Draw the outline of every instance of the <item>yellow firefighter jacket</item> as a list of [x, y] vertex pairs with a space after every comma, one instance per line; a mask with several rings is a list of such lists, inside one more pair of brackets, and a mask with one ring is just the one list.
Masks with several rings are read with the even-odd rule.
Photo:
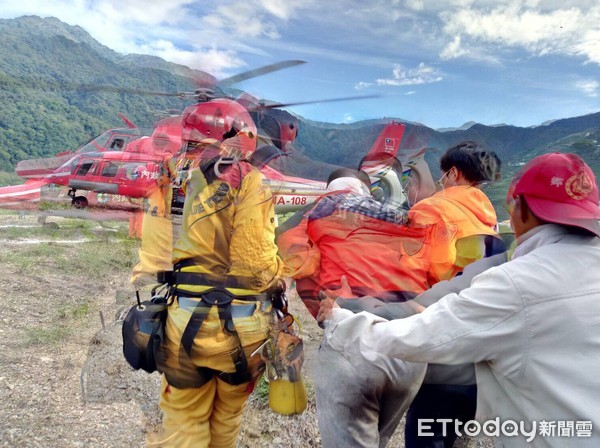
[[155, 278], [157, 271], [170, 271], [173, 245], [173, 226], [171, 218], [171, 202], [172, 196], [171, 181], [176, 177], [176, 169], [172, 154], [166, 154], [161, 163], [160, 175], [155, 186], [148, 193], [142, 202], [142, 210], [143, 218], [141, 228], [141, 246], [139, 250], [139, 261], [132, 270], [131, 282], [135, 284], [139, 280], [145, 277]]
[[[263, 175], [248, 163], [240, 162], [215, 171], [212, 167], [206, 170], [206, 178], [199, 168], [191, 168], [184, 186], [186, 197], [183, 213], [180, 236], [173, 249], [173, 267], [175, 271], [196, 273], [193, 284], [177, 283], [177, 298], [169, 308], [160, 366], [169, 383], [179, 388], [196, 387], [203, 383], [198, 376], [198, 368], [206, 368], [229, 373], [237, 371], [232, 359], [241, 345], [247, 357], [266, 339], [270, 330], [268, 309], [270, 302], [257, 302], [251, 298], [244, 300], [244, 296], [255, 296], [265, 291], [274, 284], [283, 268], [274, 241], [275, 220], [273, 203], [270, 190], [263, 185]], [[237, 298], [232, 301], [233, 320], [239, 339], [235, 337], [225, 328], [217, 306], [211, 307], [208, 312], [195, 310], [200, 301], [197, 295], [216, 287], [226, 289]], [[194, 338], [191, 354], [186, 353], [182, 346], [183, 335], [193, 315], [198, 312], [207, 313]], [[249, 359], [250, 366], [257, 363]]]
[[275, 219], [271, 192], [263, 183], [264, 176], [247, 162], [240, 162], [220, 169], [218, 176], [211, 168], [207, 173], [207, 181], [199, 169], [193, 169], [186, 184], [186, 200], [184, 208], [181, 234], [173, 250], [173, 265], [182, 264], [181, 272], [194, 272], [204, 274], [208, 281], [206, 285], [178, 285], [178, 288], [200, 293], [211, 287], [220, 286], [237, 296], [257, 294], [264, 291], [274, 284], [283, 267], [274, 241]]

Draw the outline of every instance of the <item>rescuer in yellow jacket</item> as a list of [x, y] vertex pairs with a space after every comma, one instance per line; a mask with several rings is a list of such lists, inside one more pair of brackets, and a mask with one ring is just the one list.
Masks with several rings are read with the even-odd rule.
[[[160, 369], [164, 374], [161, 390], [160, 406], [163, 412], [164, 441], [162, 446], [183, 447], [234, 447], [241, 423], [242, 413], [255, 381], [261, 373], [262, 362], [259, 356], [250, 356], [268, 337], [270, 329], [270, 303], [264, 300], [264, 291], [275, 283], [281, 267], [274, 241], [274, 211], [270, 192], [262, 185], [263, 175], [244, 161], [222, 168], [220, 175], [211, 178], [215, 166], [205, 180], [201, 169], [192, 169], [187, 187], [181, 235], [173, 251], [174, 266], [178, 279], [176, 299], [169, 309], [166, 327], [166, 339], [163, 345]], [[231, 304], [231, 320], [234, 325], [234, 335], [217, 306], [198, 308], [203, 296], [216, 287], [225, 289], [235, 297]], [[204, 312], [203, 321], [195, 333], [189, 353], [184, 348], [184, 337], [194, 316]], [[246, 363], [245, 370], [240, 371], [235, 364]]]
[[166, 152], [162, 157], [159, 169], [159, 176], [154, 187], [148, 191], [146, 196], [142, 201], [142, 208], [140, 212], [142, 217], [141, 230], [141, 246], [139, 250], [139, 261], [132, 270], [131, 283], [139, 287], [145, 283], [154, 282], [157, 272], [171, 269], [173, 242], [173, 226], [171, 212], [172, 189], [171, 184], [176, 175], [175, 161], [172, 154]]
[[[237, 117], [232, 129], [238, 133], [232, 138], [188, 146], [185, 157], [185, 179], [182, 185], [185, 195], [180, 235], [172, 251], [173, 271], [168, 273], [173, 302], [168, 309], [165, 338], [157, 356], [158, 369], [164, 374], [161, 387], [160, 406], [163, 412], [163, 433], [148, 439], [149, 446], [174, 447], [235, 447], [246, 402], [265, 365], [259, 355], [251, 355], [269, 337], [271, 304], [265, 292], [277, 283], [282, 267], [274, 241], [275, 219], [271, 190], [263, 184], [264, 176], [247, 161], [255, 146], [256, 133], [235, 128], [247, 124]], [[216, 106], [209, 102], [197, 105], [197, 110]], [[190, 120], [194, 126], [205, 125], [207, 120]], [[237, 113], [236, 104], [231, 104], [231, 113]], [[206, 110], [206, 117], [214, 117], [213, 111]], [[217, 120], [213, 134], [223, 123]]]

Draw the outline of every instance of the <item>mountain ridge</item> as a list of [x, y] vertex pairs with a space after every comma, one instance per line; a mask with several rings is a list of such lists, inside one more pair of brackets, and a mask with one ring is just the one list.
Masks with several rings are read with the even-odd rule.
[[[156, 112], [171, 109], [182, 110], [187, 104], [178, 98], [131, 95], [115, 92], [76, 92], [59, 88], [56, 83], [73, 84], [106, 85], [148, 91], [173, 92], [194, 90], [195, 86], [190, 77], [211, 75], [154, 56], [137, 54], [123, 55], [97, 42], [82, 27], [69, 25], [55, 18], [42, 18], [35, 16], [25, 16], [15, 19], [0, 19], [0, 31], [3, 36], [0, 46], [0, 145], [0, 170], [10, 171], [18, 161], [25, 158], [46, 157], [68, 149], [74, 149], [86, 140], [109, 128], [120, 127], [118, 113], [122, 112], [140, 127], [150, 127], [157, 119]], [[586, 142], [586, 133], [596, 133], [600, 128], [600, 112], [577, 117], [563, 118], [525, 128], [502, 124], [489, 126], [469, 121], [459, 128], [433, 129], [423, 124], [387, 117], [340, 124], [311, 121], [300, 116], [300, 131], [296, 144], [306, 155], [328, 163], [354, 166], [368, 150], [385, 124], [391, 121], [401, 121], [408, 125], [402, 145], [411, 148], [429, 148], [427, 156], [435, 172], [439, 155], [449, 146], [463, 140], [476, 140], [495, 150], [508, 165], [520, 160], [529, 153], [550, 150], [555, 147], [566, 148], [562, 142], [572, 140], [572, 144]]]

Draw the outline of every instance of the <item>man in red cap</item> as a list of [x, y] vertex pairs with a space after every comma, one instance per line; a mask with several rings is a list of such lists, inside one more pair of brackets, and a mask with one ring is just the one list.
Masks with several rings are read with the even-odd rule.
[[[506, 198], [518, 245], [511, 260], [474, 277], [469, 287], [457, 293], [450, 293], [418, 315], [390, 322], [366, 312], [355, 315], [347, 310], [335, 307], [331, 299], [321, 302], [320, 319], [330, 319], [328, 341], [335, 348], [349, 352], [357, 349], [365, 358], [374, 360], [381, 356], [397, 357], [408, 361], [446, 364], [475, 363], [478, 387], [477, 422], [445, 422], [448, 431], [496, 436], [498, 445], [504, 447], [520, 447], [532, 442], [534, 446], [561, 447], [600, 447], [600, 390], [597, 386], [600, 346], [600, 221], [599, 196], [594, 173], [578, 155], [553, 153], [540, 156], [528, 163], [514, 178]], [[434, 419], [418, 422], [421, 436], [427, 436]]]

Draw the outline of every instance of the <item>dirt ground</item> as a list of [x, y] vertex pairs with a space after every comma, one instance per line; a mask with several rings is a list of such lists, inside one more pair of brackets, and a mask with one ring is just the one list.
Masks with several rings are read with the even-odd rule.
[[[146, 433], [159, 428], [161, 415], [157, 404], [160, 376], [132, 370], [123, 358], [119, 317], [123, 310], [135, 300], [129, 283], [129, 272], [136, 259], [138, 242], [126, 238], [126, 225], [112, 223], [102, 226], [95, 222], [50, 218], [42, 226], [35, 215], [1, 214], [0, 219], [0, 390], [0, 447], [143, 447]], [[301, 415], [286, 417], [273, 413], [267, 406], [264, 390], [253, 394], [249, 402], [238, 444], [239, 448], [278, 447], [320, 447], [320, 439], [317, 426], [311, 377], [314, 355], [322, 333], [296, 297], [291, 297], [291, 311], [300, 317], [303, 327], [306, 352], [305, 374], [309, 398], [308, 410]], [[489, 441], [460, 441], [461, 446], [490, 447]], [[401, 426], [389, 446], [403, 447]]]

